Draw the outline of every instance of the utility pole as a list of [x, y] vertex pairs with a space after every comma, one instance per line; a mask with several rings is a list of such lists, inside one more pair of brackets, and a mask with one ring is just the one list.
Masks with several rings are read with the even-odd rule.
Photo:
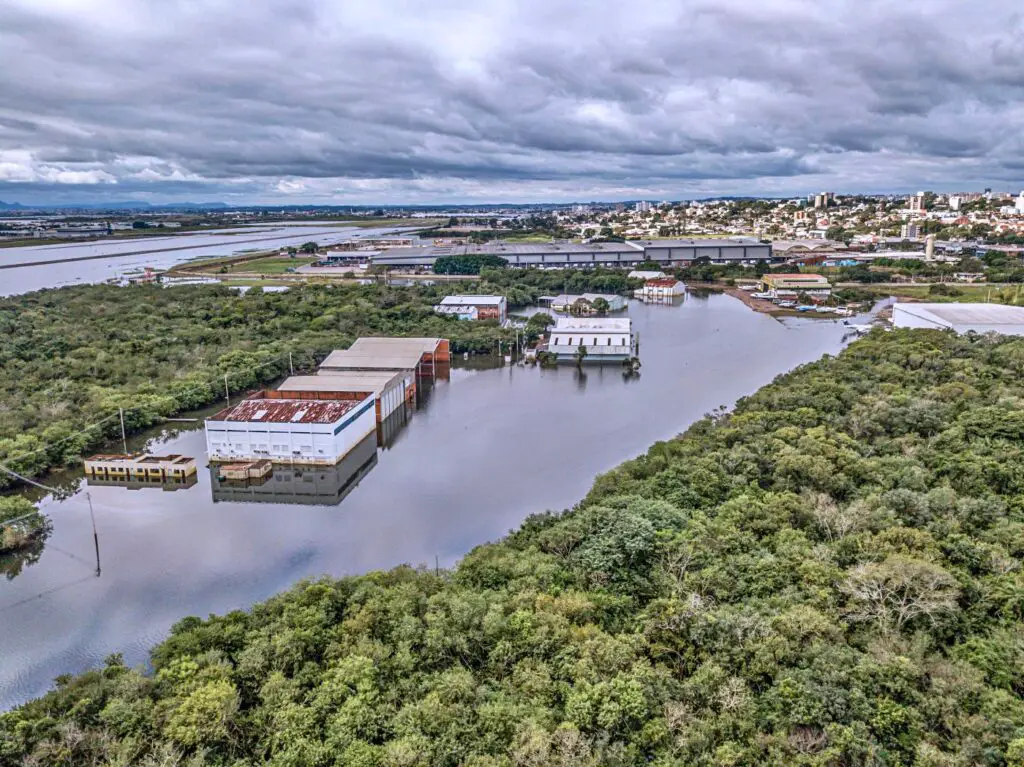
[[119, 412], [123, 446], [124, 454], [128, 455], [128, 450], [126, 442], [126, 435], [124, 417], [123, 412], [123, 408], [119, 408]]
[[228, 380], [228, 373], [225, 373], [224, 377], [225, 387], [225, 394], [226, 398], [227, 406], [230, 407], [230, 398]]
[[289, 351], [289, 363], [290, 375], [294, 375], [293, 361], [292, 357], [292, 353], [293, 352]]
[[98, 539], [98, 535], [96, 527], [94, 512], [90, 494], [86, 492], [86, 498], [88, 502], [93, 534], [96, 559], [96, 569], [95, 573], [96, 577], [100, 577], [101, 573], [100, 555]]

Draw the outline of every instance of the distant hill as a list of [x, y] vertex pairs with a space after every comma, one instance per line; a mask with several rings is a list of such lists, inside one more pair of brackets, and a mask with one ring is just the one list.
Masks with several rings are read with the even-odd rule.
[[26, 208], [18, 203], [7, 203], [3, 201], [0, 201], [0, 210], [22, 210]]

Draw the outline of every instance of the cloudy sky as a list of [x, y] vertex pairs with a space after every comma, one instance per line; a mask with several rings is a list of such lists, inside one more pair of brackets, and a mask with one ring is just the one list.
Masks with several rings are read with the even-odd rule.
[[0, 200], [29, 203], [122, 200], [281, 203], [399, 203], [675, 199], [723, 194], [761, 195], [837, 191], [947, 190], [987, 186], [1018, 190], [1024, 182], [1024, 5], [1006, 0], [813, 0], [671, 0], [259, 0], [1, 0], [0, 10]]

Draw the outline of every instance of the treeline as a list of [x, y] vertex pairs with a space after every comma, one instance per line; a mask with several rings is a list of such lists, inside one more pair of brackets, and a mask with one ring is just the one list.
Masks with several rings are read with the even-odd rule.
[[443, 256], [436, 259], [433, 266], [434, 274], [471, 275], [478, 275], [484, 267], [497, 268], [507, 266], [507, 260], [499, 256], [487, 254], [471, 254], [467, 255]]
[[[231, 392], [243, 392], [278, 379], [289, 371], [289, 352], [296, 368], [308, 368], [334, 348], [345, 348], [360, 335], [375, 334], [440, 336], [451, 339], [453, 351], [486, 352], [494, 349], [498, 339], [509, 335], [493, 323], [470, 323], [436, 315], [431, 308], [449, 287], [410, 287], [294, 285], [288, 292], [271, 294], [256, 290], [243, 295], [222, 286], [139, 287], [77, 286], [0, 299], [0, 461], [20, 473], [35, 477], [50, 468], [67, 465], [120, 433], [118, 409], [123, 407], [127, 429], [141, 430], [174, 413], [206, 406], [223, 398], [226, 380]], [[0, 488], [11, 485], [10, 477], [0, 471]], [[101, 419], [106, 419], [99, 427], [82, 430]]]
[[475, 549], [451, 573], [409, 569], [307, 583], [244, 612], [180, 622], [152, 654], [152, 673], [129, 669], [115, 656], [94, 672], [59, 679], [55, 692], [0, 717], [0, 763], [42, 765], [275, 765], [417, 767], [828, 765], [1000, 766], [1024, 764], [1024, 414], [1024, 341], [906, 330], [869, 335], [840, 354], [800, 368], [740, 402], [733, 413], [707, 416], [682, 435], [598, 478], [588, 498], [568, 513], [535, 515], [504, 541]]
[[643, 285], [643, 281], [627, 278], [628, 270], [599, 268], [589, 269], [544, 270], [533, 268], [500, 269], [486, 268], [480, 271], [481, 284], [476, 289], [506, 295], [510, 306], [524, 306], [536, 304], [540, 296], [563, 293], [576, 294], [591, 292], [615, 294], [628, 294], [635, 288]]

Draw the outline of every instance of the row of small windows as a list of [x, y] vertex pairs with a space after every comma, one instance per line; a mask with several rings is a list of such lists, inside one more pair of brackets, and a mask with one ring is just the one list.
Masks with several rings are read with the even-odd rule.
[[[552, 345], [556, 346], [561, 345], [560, 338], [556, 335], [552, 340]], [[578, 340], [578, 345], [587, 345], [586, 338], [581, 336]], [[594, 336], [591, 346], [600, 346], [599, 339]], [[613, 339], [610, 337], [606, 337], [604, 345], [611, 346]], [[569, 346], [573, 346], [576, 339], [573, 337], [569, 337], [567, 344]], [[626, 345], [626, 338], [619, 339], [619, 345]]]

